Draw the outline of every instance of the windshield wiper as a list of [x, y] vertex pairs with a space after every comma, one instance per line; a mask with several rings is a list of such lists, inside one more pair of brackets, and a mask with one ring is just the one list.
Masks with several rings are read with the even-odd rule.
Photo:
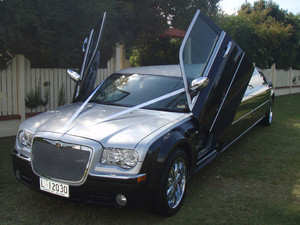
[[106, 105], [120, 106], [125, 107], [129, 107], [131, 106], [127, 106], [125, 105], [112, 102], [107, 102], [100, 100], [95, 99], [91, 99], [90, 102], [93, 103], [101, 104]]

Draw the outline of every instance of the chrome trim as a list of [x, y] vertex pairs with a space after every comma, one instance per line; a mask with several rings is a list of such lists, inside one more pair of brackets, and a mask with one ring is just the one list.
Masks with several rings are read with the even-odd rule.
[[67, 143], [60, 141], [53, 140], [41, 138], [37, 138], [35, 139], [40, 139], [42, 140], [38, 140], [42, 142], [51, 144], [59, 148], [64, 147], [68, 147], [80, 150], [81, 149], [81, 145], [71, 144], [72, 143]]
[[[84, 183], [86, 181], [89, 169], [92, 162], [93, 154], [94, 150], [93, 147], [89, 146], [73, 144], [72, 143], [68, 143], [57, 140], [51, 140], [46, 138], [38, 137], [34, 137], [34, 139], [39, 141], [42, 142], [51, 144], [57, 147], [56, 144], [56, 143], [60, 143], [61, 145], [61, 147], [70, 147], [75, 149], [85, 151], [89, 151], [90, 153], [89, 161], [88, 162], [86, 166], [84, 174], [81, 180], [76, 182], [72, 181], [59, 179], [50, 177], [51, 176], [46, 176], [42, 174], [38, 174], [35, 170], [33, 164], [33, 160], [31, 160], [31, 166], [32, 170], [38, 177], [42, 177], [56, 181], [74, 185], [80, 185]], [[85, 147], [87, 148], [85, 149], [81, 149], [82, 146]], [[31, 152], [31, 159], [32, 157], [32, 150]], [[79, 149], [78, 148], [79, 145]]]
[[246, 130], [239, 136], [235, 139], [222, 149], [220, 153], [224, 152], [227, 148], [235, 142], [246, 133], [251, 129], [262, 120], [265, 116], [262, 117], [251, 126]]
[[231, 125], [233, 125], [239, 121], [247, 116], [261, 107], [266, 104], [270, 102], [270, 100], [267, 100], [267, 101], [263, 103], [251, 111], [246, 114], [235, 121], [234, 122], [233, 121]]
[[222, 31], [216, 44], [213, 52], [211, 55], [210, 59], [203, 74], [204, 74], [203, 76], [207, 77], [208, 74], [211, 69], [212, 66], [218, 53], [221, 46], [226, 35], [226, 32], [224, 31]]
[[86, 46], [88, 42], [88, 38], [85, 38], [85, 39], [82, 46], [82, 52], [85, 52], [86, 48], [87, 50]]
[[80, 74], [79, 74], [76, 72], [70, 69], [67, 69], [67, 74], [70, 78], [76, 82], [78, 82], [80, 79]]
[[183, 54], [184, 48], [188, 40], [188, 38], [195, 23], [198, 18], [199, 14], [200, 14], [200, 10], [198, 9], [195, 14], [192, 21], [191, 22], [184, 38], [181, 45], [179, 53], [180, 66], [181, 74], [183, 78], [184, 85], [187, 98], [189, 109], [192, 110], [193, 106], [191, 98], [189, 92], [188, 88], [189, 86], [187, 82], [186, 76], [184, 68], [183, 58]]
[[213, 155], [217, 153], [217, 151], [215, 150], [213, 151], [206, 156], [202, 159], [196, 163], [197, 166], [201, 164], [201, 163], [205, 161]]
[[268, 121], [270, 125], [272, 122], [273, 115], [272, 104], [270, 104], [269, 115], [269, 120]]
[[99, 173], [94, 172], [90, 172], [89, 175], [90, 176], [101, 178], [104, 178], [119, 179], [127, 180], [132, 179], [136, 179], [142, 177], [147, 175], [145, 174], [130, 175], [114, 174], [101, 173], [97, 172]]
[[28, 162], [31, 162], [31, 157], [27, 157], [23, 156], [22, 155], [20, 152], [15, 149], [14, 149], [16, 152], [13, 151], [12, 153], [17, 157]]
[[230, 50], [232, 46], [232, 42], [230, 40], [227, 46], [227, 48], [223, 56], [224, 59], [227, 55], [228, 55]]
[[202, 77], [201, 75], [201, 77], [194, 79], [191, 84], [191, 90], [199, 90], [197, 91], [201, 90], [207, 86], [209, 82], [209, 78], [207, 77]]
[[181, 157], [174, 162], [173, 163], [169, 171], [169, 174], [167, 180], [167, 187], [165, 191], [166, 196], [168, 204], [169, 207], [175, 209], [181, 202], [185, 192], [187, 180], [187, 168], [186, 161]]
[[214, 120], [210, 129], [209, 132], [211, 132], [216, 121], [222, 108], [228, 94], [230, 90], [234, 80], [238, 71], [242, 61], [245, 55], [245, 53], [243, 53], [242, 57], [235, 72], [230, 84], [224, 97], [223, 98], [222, 102], [219, 108]]

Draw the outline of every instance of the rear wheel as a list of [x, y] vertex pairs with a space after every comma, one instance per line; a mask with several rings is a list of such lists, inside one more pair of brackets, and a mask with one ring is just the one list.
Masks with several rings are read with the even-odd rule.
[[265, 117], [262, 121], [262, 124], [266, 126], [270, 126], [272, 122], [273, 118], [273, 100], [271, 100], [271, 101], [268, 112], [267, 112]]
[[157, 192], [155, 196], [156, 198], [153, 207], [154, 212], [158, 214], [166, 216], [170, 216], [174, 214], [181, 208], [185, 194], [188, 176], [188, 170], [187, 157], [184, 151], [180, 149], [176, 149], [169, 159], [166, 164], [160, 180], [159, 187], [157, 188]]

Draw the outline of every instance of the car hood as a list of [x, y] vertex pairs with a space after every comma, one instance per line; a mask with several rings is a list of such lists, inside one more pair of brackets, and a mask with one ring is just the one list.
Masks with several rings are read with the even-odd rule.
[[90, 103], [86, 106], [68, 128], [64, 129], [65, 125], [82, 104], [77, 103], [67, 106], [61, 107], [55, 110], [48, 111], [25, 121], [21, 126], [20, 129], [25, 129], [33, 133], [40, 132], [50, 132], [60, 134], [62, 140], [64, 135], [76, 136], [91, 139], [100, 142], [103, 146], [129, 148], [134, 148], [139, 141], [159, 129], [184, 115], [181, 113], [168, 112], [152, 110], [140, 109], [134, 111], [106, 121], [105, 118], [128, 108], [122, 107]]

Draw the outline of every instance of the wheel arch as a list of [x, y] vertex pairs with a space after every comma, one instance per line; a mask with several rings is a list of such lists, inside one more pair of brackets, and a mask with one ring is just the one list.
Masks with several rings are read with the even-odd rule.
[[175, 150], [179, 148], [183, 150], [187, 156], [189, 166], [188, 166], [190, 171], [192, 160], [192, 147], [190, 142], [189, 144], [189, 137], [185, 134], [182, 132], [178, 130], [175, 131], [170, 133], [170, 136], [165, 141], [162, 145], [158, 153], [158, 156], [155, 162], [164, 164], [169, 158]]
[[153, 161], [149, 164], [148, 171], [151, 174], [147, 174], [148, 189], [149, 193], [148, 198], [149, 202], [150, 210], [161, 215], [168, 216], [172, 215], [177, 212], [180, 208], [182, 204], [184, 197], [184, 193], [182, 197], [176, 208], [168, 208], [165, 201], [167, 197], [162, 194], [166, 192], [166, 175], [170, 173], [170, 167], [175, 161], [176, 157], [181, 157], [178, 159], [184, 159], [187, 165], [186, 170], [186, 178], [185, 186], [189, 176], [191, 167], [192, 149], [186, 138], [181, 134], [177, 132], [173, 132], [168, 138], [170, 140], [165, 140], [165, 145], [162, 145], [161, 148], [156, 149], [155, 156], [152, 157]]
[[193, 161], [193, 148], [190, 142], [190, 138], [188, 133], [183, 130], [177, 129], [169, 132], [164, 135], [153, 143], [150, 147], [148, 151], [147, 155], [143, 164], [143, 168], [142, 169], [147, 175], [148, 188], [153, 190], [158, 182], [161, 174], [167, 161], [176, 149], [180, 148], [184, 151], [187, 157], [188, 162], [188, 174], [192, 173], [191, 172]]

